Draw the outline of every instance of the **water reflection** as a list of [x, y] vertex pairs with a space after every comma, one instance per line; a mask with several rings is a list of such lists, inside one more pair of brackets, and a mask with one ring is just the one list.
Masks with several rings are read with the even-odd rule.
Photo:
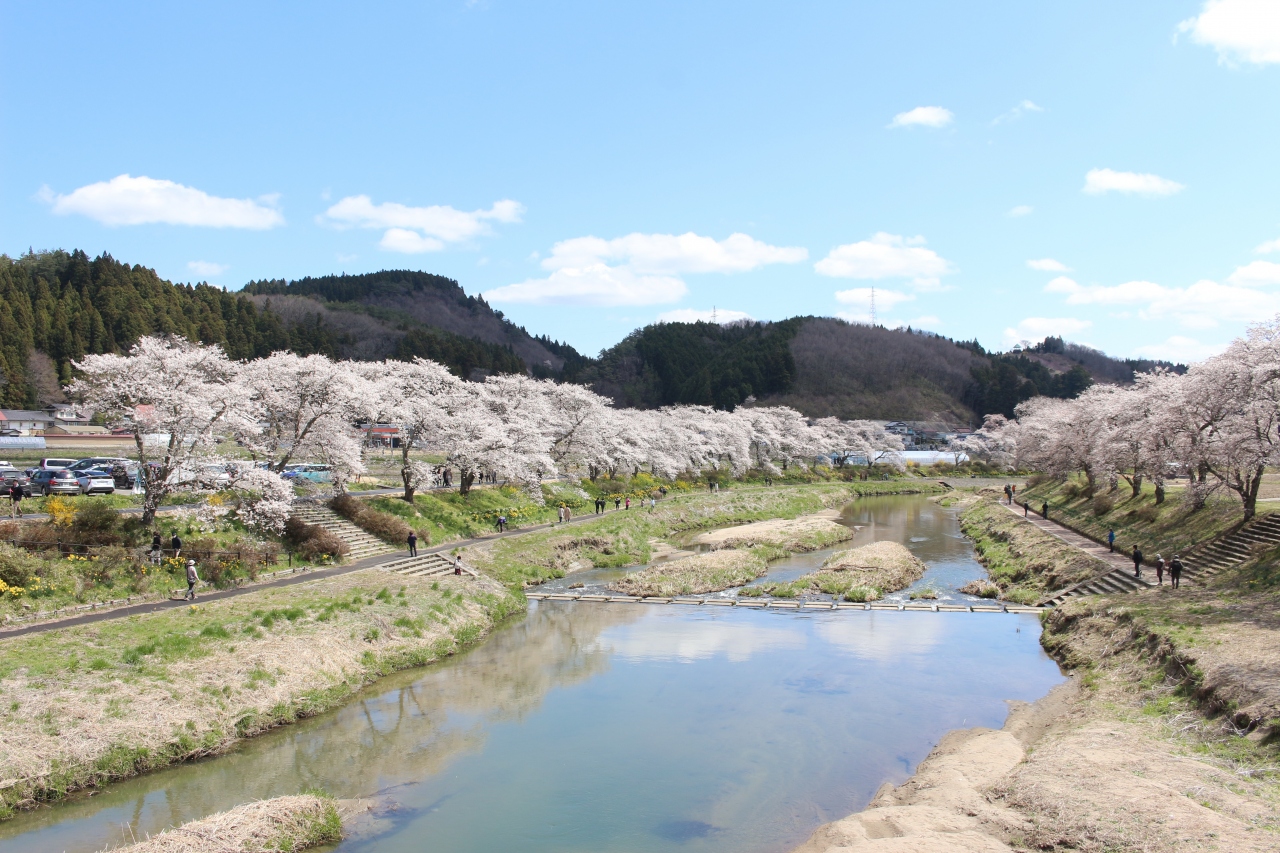
[[[339, 847], [344, 852], [410, 853], [426, 849], [457, 851], [783, 851], [802, 841], [815, 827], [863, 805], [882, 782], [902, 780], [945, 731], [962, 726], [1002, 724], [1008, 699], [1034, 700], [1061, 678], [1038, 644], [1039, 622], [1024, 616], [860, 611], [760, 611], [732, 608], [542, 602], [479, 647], [440, 666], [393, 676], [343, 709], [248, 742], [232, 754], [111, 786], [106, 792], [27, 814], [0, 827], [0, 849], [87, 852], [245, 802], [318, 785], [341, 797], [376, 797], [380, 811]], [[863, 500], [845, 511], [846, 522], [861, 526], [855, 544], [898, 536], [935, 570], [955, 563], [957, 571], [977, 572], [967, 545], [953, 536], [955, 515], [922, 499], [889, 499], [888, 510]]]

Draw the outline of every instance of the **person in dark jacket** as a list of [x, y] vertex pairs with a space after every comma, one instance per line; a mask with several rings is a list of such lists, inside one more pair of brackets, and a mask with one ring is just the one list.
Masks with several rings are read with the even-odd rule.
[[162, 559], [162, 549], [163, 547], [161, 535], [158, 531], [154, 531], [151, 544], [150, 556], [152, 564], [159, 565]]
[[15, 520], [21, 518], [22, 514], [20, 506], [20, 503], [24, 496], [22, 486], [15, 480], [9, 491], [9, 495], [11, 499], [11, 515]]
[[1184, 567], [1180, 560], [1179, 556], [1175, 554], [1169, 564], [1169, 570], [1171, 582], [1171, 586], [1176, 589], [1180, 587], [1180, 578]]
[[409, 553], [409, 556], [416, 557], [416, 546], [418, 537], [415, 532], [411, 530], [407, 537], [407, 541]]
[[1134, 545], [1132, 550], [1131, 557], [1134, 563], [1135, 571], [1135, 577], [1141, 578], [1141, 569], [1144, 556], [1142, 552], [1137, 545]]
[[182, 541], [176, 532], [171, 539], [171, 547], [174, 553], [173, 554], [174, 558], [177, 558], [180, 554], [183, 545]]

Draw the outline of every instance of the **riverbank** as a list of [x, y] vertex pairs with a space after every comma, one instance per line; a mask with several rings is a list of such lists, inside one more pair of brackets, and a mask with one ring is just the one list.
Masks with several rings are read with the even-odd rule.
[[[971, 730], [949, 733], [905, 785], [881, 790], [866, 809], [820, 829], [798, 852], [899, 850], [934, 851], [1180, 851], [1275, 851], [1280, 841], [1280, 553], [1271, 552], [1215, 579], [1207, 586], [1153, 589], [1121, 595], [1083, 597], [1069, 601], [1045, 616], [1042, 646], [1072, 674], [1072, 688], [1056, 690], [1029, 709], [1014, 708], [1003, 731]], [[1039, 540], [1005, 545], [1002, 558], [1011, 571], [1032, 574], [1031, 564], [1046, 557]]]
[[[731, 527], [775, 520], [790, 520], [836, 508], [864, 496], [904, 494], [937, 494], [947, 490], [941, 484], [920, 480], [891, 480], [778, 487], [741, 486], [711, 495], [705, 492], [669, 496], [652, 509], [643, 507], [611, 512], [565, 527], [560, 526], [513, 539], [484, 542], [461, 549], [463, 558], [513, 589], [520, 589], [589, 568], [617, 568], [645, 564], [652, 559], [654, 540], [671, 544], [687, 533], [718, 527]], [[831, 528], [840, 527], [828, 519], [822, 520]]]
[[0, 816], [110, 781], [227, 749], [241, 739], [346, 702], [359, 689], [389, 672], [436, 661], [479, 639], [506, 616], [523, 608], [524, 602], [491, 580], [449, 576], [434, 580], [399, 576], [369, 569], [299, 585], [167, 611], [5, 639], [0, 651]]
[[231, 851], [238, 853], [293, 853], [340, 840], [342, 836], [342, 819], [335, 801], [327, 796], [309, 793], [254, 802], [164, 831], [144, 840], [115, 849], [114, 853], [207, 853], [214, 850]]

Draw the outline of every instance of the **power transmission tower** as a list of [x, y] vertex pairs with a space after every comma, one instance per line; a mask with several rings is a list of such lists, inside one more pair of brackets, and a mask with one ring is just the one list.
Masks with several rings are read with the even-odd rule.
[[875, 289], [873, 285], [870, 294], [870, 313], [871, 325], [877, 325], [877, 319], [875, 301]]

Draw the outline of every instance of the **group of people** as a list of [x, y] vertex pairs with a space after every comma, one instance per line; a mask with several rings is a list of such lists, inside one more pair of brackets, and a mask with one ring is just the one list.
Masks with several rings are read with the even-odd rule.
[[[1184, 566], [1177, 554], [1167, 561], [1158, 553], [1154, 564], [1158, 585], [1163, 586], [1165, 573], [1168, 572], [1172, 588], [1179, 588], [1180, 580]], [[1134, 545], [1131, 554], [1136, 578], [1142, 578], [1142, 568], [1145, 557], [1138, 545]], [[1108, 536], [1110, 547], [1114, 550], [1115, 535], [1114, 530], [1110, 530]]]
[[[185, 563], [185, 576], [188, 588], [184, 599], [194, 601], [196, 597], [194, 590], [197, 583], [201, 580], [198, 575], [196, 560], [190, 556]], [[150, 560], [153, 565], [160, 565], [163, 559], [163, 541], [159, 530], [153, 530], [150, 552]], [[179, 559], [184, 544], [176, 531], [170, 541], [170, 547], [173, 552], [173, 559]]]

